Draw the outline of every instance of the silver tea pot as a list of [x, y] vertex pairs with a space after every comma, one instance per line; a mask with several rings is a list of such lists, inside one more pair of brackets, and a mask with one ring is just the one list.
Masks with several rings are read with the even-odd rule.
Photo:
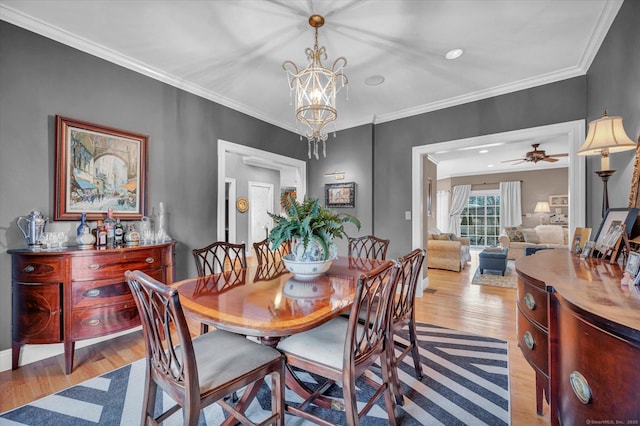
[[41, 245], [40, 238], [45, 233], [45, 226], [48, 218], [43, 216], [39, 211], [32, 211], [28, 217], [19, 217], [17, 220], [17, 225], [22, 232], [28, 246], [32, 248]]

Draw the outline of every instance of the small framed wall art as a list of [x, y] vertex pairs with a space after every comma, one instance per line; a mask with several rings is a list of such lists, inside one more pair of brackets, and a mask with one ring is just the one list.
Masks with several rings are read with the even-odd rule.
[[340, 207], [351, 208], [355, 207], [355, 182], [348, 182], [346, 183], [341, 183], [325, 184], [325, 203], [327, 207]]

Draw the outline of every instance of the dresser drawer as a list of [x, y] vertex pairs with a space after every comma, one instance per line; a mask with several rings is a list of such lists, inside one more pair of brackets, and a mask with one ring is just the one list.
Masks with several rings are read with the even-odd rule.
[[518, 331], [518, 344], [525, 358], [531, 366], [538, 370], [547, 376], [549, 375], [548, 360], [548, 336], [547, 332], [534, 323], [528, 320], [522, 311], [520, 306], [518, 305], [517, 327]]
[[72, 263], [72, 281], [93, 280], [97, 280], [105, 278], [112, 278], [116, 275], [122, 274], [122, 280], [124, 280], [124, 272], [127, 270], [139, 270], [148, 271], [160, 268], [163, 264], [163, 252], [162, 248], [143, 250], [125, 251], [89, 256], [74, 256], [71, 261]]
[[62, 257], [42, 256], [32, 256], [13, 256], [13, 263], [12, 268], [14, 281], [30, 283], [37, 282], [59, 282], [64, 280], [64, 260]]
[[[72, 309], [103, 306], [119, 303], [133, 301], [128, 283], [124, 279], [124, 272], [122, 278], [118, 278], [92, 281], [74, 281], [72, 284]], [[144, 271], [150, 276], [157, 280], [162, 282], [164, 278], [164, 269], [157, 269], [152, 271]]]
[[140, 321], [137, 308], [135, 303], [132, 298], [131, 301], [102, 308], [84, 309], [73, 310], [71, 322], [71, 339], [76, 340], [104, 335], [134, 327], [140, 325]]
[[541, 327], [546, 330], [548, 330], [548, 293], [521, 277], [518, 281], [517, 295], [518, 299], [517, 302], [518, 306], [522, 311], [524, 313]]

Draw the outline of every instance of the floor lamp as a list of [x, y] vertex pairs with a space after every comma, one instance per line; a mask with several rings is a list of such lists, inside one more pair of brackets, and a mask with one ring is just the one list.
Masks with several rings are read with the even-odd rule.
[[609, 208], [608, 193], [607, 183], [609, 179], [616, 171], [610, 169], [609, 154], [612, 153], [635, 149], [636, 145], [627, 135], [623, 127], [622, 121], [622, 117], [616, 116], [608, 116], [606, 108], [602, 118], [590, 122], [586, 139], [576, 154], [586, 156], [597, 155], [601, 155], [601, 170], [594, 172], [602, 179], [604, 187], [603, 191], [602, 218], [604, 218]]

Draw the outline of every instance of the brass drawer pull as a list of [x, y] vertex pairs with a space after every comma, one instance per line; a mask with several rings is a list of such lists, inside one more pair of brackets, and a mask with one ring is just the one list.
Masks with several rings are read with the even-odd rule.
[[101, 291], [100, 289], [90, 289], [84, 294], [88, 297], [96, 297], [100, 295]]
[[31, 265], [27, 265], [23, 270], [28, 273], [35, 271], [35, 267]]
[[534, 339], [532, 335], [529, 331], [526, 331], [523, 336], [523, 340], [526, 346], [531, 350], [533, 350], [535, 345], [535, 343]]
[[100, 265], [98, 264], [92, 264], [88, 266], [90, 267], [88, 268], [95, 270], [100, 269]]
[[524, 302], [527, 308], [531, 310], [534, 310], [536, 306], [536, 303], [534, 298], [530, 293], [526, 293], [524, 297]]
[[582, 374], [577, 371], [574, 371], [570, 373], [569, 379], [572, 389], [579, 400], [584, 404], [588, 404], [590, 401], [592, 396], [590, 387], [587, 381]]
[[101, 320], [99, 319], [95, 319], [95, 318], [93, 319], [89, 319], [85, 324], [89, 326], [97, 326], [101, 324]]
[[154, 263], [155, 259], [153, 257], [149, 257], [147, 258], [146, 259], [146, 263], [150, 264]]

